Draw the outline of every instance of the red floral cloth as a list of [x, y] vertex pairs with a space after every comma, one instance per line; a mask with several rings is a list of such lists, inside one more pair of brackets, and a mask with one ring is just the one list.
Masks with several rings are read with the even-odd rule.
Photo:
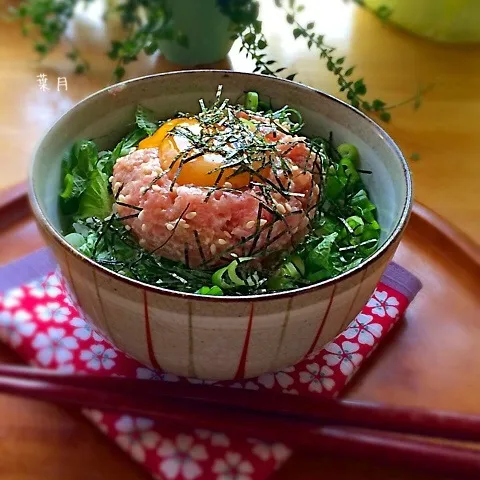
[[[226, 382], [203, 382], [195, 379], [181, 378], [166, 372], [153, 370], [128, 357], [115, 348], [85, 322], [77, 307], [67, 295], [61, 276], [55, 272], [40, 279], [6, 291], [0, 299], [0, 338], [31, 364], [73, 373], [93, 373], [99, 375], [114, 375], [173, 382], [205, 383], [227, 388], [267, 389], [294, 395], [321, 395], [333, 397], [338, 394], [401, 317], [409, 302], [406, 295], [384, 283], [379, 283], [374, 293], [362, 311], [352, 322], [345, 331], [318, 353], [294, 366], [250, 380]], [[188, 430], [164, 426], [149, 419], [85, 409], [84, 414], [107, 436], [113, 440], [156, 478], [188, 480], [260, 480], [267, 477], [287, 459], [291, 452], [288, 446], [278, 443], [266, 443], [259, 440], [204, 430]]]

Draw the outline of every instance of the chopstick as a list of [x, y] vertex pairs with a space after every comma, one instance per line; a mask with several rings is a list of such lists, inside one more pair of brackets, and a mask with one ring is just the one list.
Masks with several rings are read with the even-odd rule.
[[0, 364], [0, 376], [29, 379], [91, 389], [95, 391], [104, 390], [136, 396], [144, 395], [150, 398], [169, 399], [176, 401], [194, 401], [197, 405], [201, 403], [217, 408], [230, 407], [251, 411], [308, 421], [315, 420], [324, 425], [348, 426], [424, 436], [439, 437], [452, 440], [473, 441], [480, 441], [480, 416], [411, 408], [400, 408], [377, 403], [330, 399], [326, 398], [279, 394], [266, 391], [261, 392], [242, 389], [235, 389], [147, 380], [89, 375], [74, 375], [64, 374], [51, 370], [22, 366]]
[[[464, 478], [477, 478], [480, 471], [480, 451], [452, 445], [443, 445], [395, 434], [365, 430], [361, 431], [350, 428], [325, 426], [318, 419], [302, 412], [294, 411], [282, 397], [289, 398], [298, 408], [300, 396], [275, 395], [214, 387], [169, 384], [152, 381], [106, 377], [64, 375], [53, 372], [25, 367], [0, 366], [0, 391], [58, 403], [146, 416], [162, 422], [179, 423], [190, 428], [204, 428], [228, 432], [275, 442], [283, 442], [290, 446], [319, 453], [354, 456], [447, 474], [462, 474]], [[388, 407], [331, 400], [308, 399], [320, 406], [329, 405], [336, 414], [346, 407], [350, 413], [352, 408], [362, 407], [364, 412], [380, 407], [381, 412], [388, 411]], [[472, 430], [463, 426], [456, 432], [472, 436]], [[253, 404], [245, 406], [234, 405], [235, 401], [240, 404], [247, 399]], [[345, 425], [345, 417], [330, 422]], [[464, 417], [447, 415], [449, 419], [464, 420]], [[409, 422], [414, 425], [416, 417], [409, 416]], [[309, 412], [314, 404], [306, 402]], [[263, 402], [275, 399], [279, 404]], [[416, 411], [428, 416], [430, 412]], [[257, 403], [261, 403], [263, 408], [257, 409]], [[363, 422], [364, 429], [368, 423], [368, 419]], [[477, 422], [479, 418], [469, 417]]]

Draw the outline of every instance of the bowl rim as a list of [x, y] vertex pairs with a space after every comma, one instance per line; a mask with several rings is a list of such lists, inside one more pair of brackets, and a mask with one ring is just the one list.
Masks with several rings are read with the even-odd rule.
[[[412, 208], [412, 179], [408, 164], [400, 149], [386, 131], [372, 119], [359, 110], [339, 99], [318, 89], [293, 81], [277, 77], [254, 73], [225, 70], [201, 69], [186, 70], [160, 73], [133, 78], [104, 88], [89, 95], [77, 103], [61, 116], [54, 123], [43, 136], [35, 149], [30, 163], [28, 181], [28, 193], [31, 206], [35, 217], [40, 224], [61, 247], [80, 260], [105, 274], [129, 285], [160, 294], [190, 300], [214, 302], [239, 302], [268, 301], [289, 298], [328, 288], [365, 270], [385, 254], [401, 235], [407, 224]], [[159, 78], [173, 76], [208, 75], [212, 73], [224, 78], [229, 76], [250, 77], [263, 77], [275, 83], [289, 84], [295, 88], [299, 88], [316, 95], [319, 95], [343, 108], [349, 109], [363, 121], [367, 122], [392, 151], [401, 164], [403, 175], [403, 179], [406, 185], [406, 195], [399, 220], [381, 247], [354, 268], [332, 278], [310, 285], [289, 290], [262, 294], [233, 296], [229, 295], [216, 296], [177, 291], [145, 283], [141, 281], [129, 278], [106, 268], [79, 252], [67, 242], [64, 238], [53, 226], [40, 206], [36, 192], [33, 177], [33, 172], [38, 153], [47, 138], [62, 120], [77, 109], [116, 88]]]

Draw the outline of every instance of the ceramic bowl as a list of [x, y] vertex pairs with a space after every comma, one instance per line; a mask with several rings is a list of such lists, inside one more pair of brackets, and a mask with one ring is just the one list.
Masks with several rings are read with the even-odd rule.
[[[30, 177], [30, 199], [39, 226], [47, 243], [53, 251], [74, 296], [91, 323], [117, 347], [141, 362], [182, 376], [222, 380], [252, 377], [293, 365], [329, 342], [353, 319], [365, 304], [396, 249], [407, 221], [411, 207], [411, 179], [405, 159], [390, 137], [375, 123], [363, 114], [329, 95], [300, 84], [272, 77], [252, 74], [205, 70], [168, 73], [131, 80], [103, 90], [88, 97], [70, 110], [47, 133], [35, 154]], [[76, 139], [93, 138], [101, 148], [110, 148], [129, 130], [137, 103], [149, 108], [160, 118], [167, 118], [179, 111], [198, 111], [198, 99], [213, 101], [218, 84], [222, 84], [225, 97], [236, 99], [245, 91], [254, 90], [273, 99], [274, 107], [289, 105], [304, 113], [307, 135], [326, 136], [332, 131], [336, 142], [354, 143], [360, 151], [363, 169], [372, 170], [373, 175], [365, 175], [365, 183], [378, 209], [379, 221], [383, 228], [380, 248], [373, 255], [357, 267], [333, 279], [296, 290], [257, 296], [233, 297], [211, 297], [176, 292], [144, 284], [112, 272], [75, 251], [62, 237], [57, 202], [60, 183], [60, 166], [62, 155]]]

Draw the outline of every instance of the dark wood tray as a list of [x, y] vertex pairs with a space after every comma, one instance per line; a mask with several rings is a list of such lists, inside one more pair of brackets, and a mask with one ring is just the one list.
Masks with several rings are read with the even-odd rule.
[[[442, 219], [422, 205], [416, 204], [409, 225], [394, 259], [420, 278], [424, 286], [406, 313], [405, 320], [382, 345], [345, 393], [350, 398], [379, 401], [399, 405], [411, 405], [480, 414], [480, 356], [477, 349], [480, 344], [480, 248]], [[84, 420], [77, 412], [45, 404], [0, 395], [0, 458], [0, 475], [11, 480], [34, 478], [38, 480], [81, 480], [88, 478], [133, 480], [146, 478], [145, 473]], [[313, 457], [298, 453], [274, 475], [275, 479], [337, 478], [343, 480], [393, 480], [438, 479], [413, 472], [394, 470], [360, 461], [351, 462], [325, 457]], [[18, 258], [44, 245], [29, 210], [24, 185], [0, 194], [0, 265]], [[0, 347], [0, 361], [14, 361], [15, 357], [6, 348]]]

